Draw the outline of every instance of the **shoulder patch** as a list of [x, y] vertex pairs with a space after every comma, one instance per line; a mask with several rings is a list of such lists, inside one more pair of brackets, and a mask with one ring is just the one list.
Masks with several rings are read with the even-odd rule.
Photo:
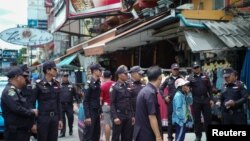
[[13, 85], [9, 87], [12, 89], [16, 89], [15, 88]]
[[86, 83], [90, 84], [92, 82], [89, 80], [88, 79]]
[[10, 96], [13, 96], [17, 93], [13, 90], [15, 89], [9, 89], [8, 92], [9, 97]]
[[35, 89], [36, 87], [36, 85], [34, 84], [32, 84], [32, 89]]
[[84, 86], [84, 89], [88, 89], [89, 88], [89, 84], [87, 82]]
[[40, 83], [41, 81], [41, 79], [37, 79], [36, 82], [36, 83]]
[[113, 87], [110, 87], [109, 92], [110, 93], [112, 93], [113, 89]]

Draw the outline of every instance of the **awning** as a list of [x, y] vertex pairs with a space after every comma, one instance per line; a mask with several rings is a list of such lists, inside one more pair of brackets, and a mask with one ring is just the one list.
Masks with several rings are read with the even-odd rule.
[[114, 39], [116, 37], [114, 36], [107, 38], [102, 40], [102, 41], [95, 43], [86, 47], [83, 47], [83, 48], [85, 55], [85, 56], [89, 56], [98, 55], [104, 54], [104, 48], [107, 42], [108, 42]]
[[236, 47], [240, 48], [241, 47], [250, 47], [250, 35], [249, 30], [250, 32], [250, 26], [249, 22], [240, 20], [242, 21], [236, 22], [219, 22], [211, 21], [203, 23], [217, 36], [217, 37], [229, 47], [231, 48]]
[[206, 31], [199, 30], [197, 31], [184, 31], [187, 42], [193, 53], [194, 52], [208, 51], [215, 50], [220, 50], [226, 48], [225, 44], [214, 35]]
[[65, 58], [57, 64], [56, 65], [57, 67], [64, 68], [72, 69], [76, 69], [79, 67], [72, 65], [71, 64], [74, 59], [77, 59], [75, 58], [79, 55], [77, 53], [72, 55], [71, 55]]

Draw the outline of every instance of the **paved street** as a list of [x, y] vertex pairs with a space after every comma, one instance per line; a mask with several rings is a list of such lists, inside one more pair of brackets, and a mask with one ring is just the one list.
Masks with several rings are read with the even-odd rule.
[[[77, 120], [77, 116], [75, 116], [74, 123], [73, 132], [73, 136], [69, 136], [68, 131], [68, 126], [67, 129], [66, 137], [62, 138], [59, 138], [58, 141], [79, 141], [78, 133]], [[193, 133], [187, 133], [185, 139], [185, 141], [194, 141], [195, 137], [195, 134]], [[164, 137], [164, 141], [167, 141], [167, 135], [165, 132]], [[206, 141], [205, 137], [205, 133], [203, 133], [203, 136], [202, 141]], [[2, 140], [0, 139], [0, 141], [4, 141]]]
[[[60, 137], [58, 141], [79, 141], [78, 133], [77, 120], [77, 116], [75, 116], [74, 123], [74, 127], [73, 132], [74, 130], [73, 136], [69, 136], [67, 131], [66, 136], [67, 137], [61, 138]], [[195, 137], [195, 134], [193, 133], [187, 133], [185, 139], [185, 141], [194, 141]], [[167, 134], [164, 134], [164, 141], [167, 141]], [[205, 133], [203, 133], [203, 136], [202, 141], [206, 141], [205, 138]]]
[[66, 129], [67, 130], [66, 133], [66, 137], [62, 138], [59, 138], [58, 141], [79, 141], [78, 132], [77, 121], [77, 119], [78, 121], [77, 116], [73, 116], [75, 117], [74, 120], [73, 132], [73, 136], [69, 136], [68, 131], [69, 131], [67, 126]]

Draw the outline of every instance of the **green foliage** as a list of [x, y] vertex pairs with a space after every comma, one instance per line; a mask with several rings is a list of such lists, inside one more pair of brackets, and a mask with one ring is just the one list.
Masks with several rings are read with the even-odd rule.
[[27, 54], [27, 48], [23, 48], [19, 50], [19, 53], [17, 59], [17, 64], [23, 64], [23, 63], [25, 60], [24, 54]]

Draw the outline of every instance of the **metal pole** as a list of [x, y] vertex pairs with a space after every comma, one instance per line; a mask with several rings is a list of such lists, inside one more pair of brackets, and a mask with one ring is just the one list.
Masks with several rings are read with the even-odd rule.
[[30, 66], [32, 66], [32, 46], [30, 46]]

